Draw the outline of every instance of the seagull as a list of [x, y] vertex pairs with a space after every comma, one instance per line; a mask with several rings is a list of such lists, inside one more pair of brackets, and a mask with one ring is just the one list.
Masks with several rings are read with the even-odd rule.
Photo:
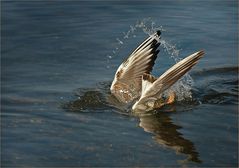
[[110, 90], [112, 95], [114, 95], [119, 102], [128, 104], [129, 103], [134, 103], [132, 107], [132, 112], [143, 111], [150, 111], [154, 109], [157, 109], [167, 104], [174, 102], [176, 96], [174, 92], [171, 92], [168, 98], [166, 100], [163, 96], [164, 91], [168, 89], [175, 83], [186, 73], [202, 58], [204, 54], [203, 50], [193, 53], [177, 63], [157, 78], [152, 75], [151, 74], [155, 61], [160, 50], [158, 48], [160, 45], [161, 31], [157, 31], [142, 42], [118, 68], [115, 74], [114, 79], [111, 85]]

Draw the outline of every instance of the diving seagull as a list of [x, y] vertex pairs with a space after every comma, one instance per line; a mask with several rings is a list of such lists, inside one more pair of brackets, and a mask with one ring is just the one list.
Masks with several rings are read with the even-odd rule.
[[125, 61], [120, 65], [115, 74], [114, 79], [112, 83], [110, 88], [111, 92], [120, 102], [125, 103], [130, 103], [135, 102], [132, 107], [132, 111], [149, 111], [154, 109], [159, 108], [166, 104], [173, 102], [175, 98], [175, 93], [171, 93], [168, 99], [164, 100], [162, 97], [163, 92], [168, 89], [193, 67], [204, 54], [204, 51], [199, 51], [192, 54], [177, 63], [169, 69], [158, 78], [151, 75], [151, 72], [158, 54], [159, 53], [160, 37], [161, 33], [162, 32], [158, 31], [151, 35], [139, 45]]

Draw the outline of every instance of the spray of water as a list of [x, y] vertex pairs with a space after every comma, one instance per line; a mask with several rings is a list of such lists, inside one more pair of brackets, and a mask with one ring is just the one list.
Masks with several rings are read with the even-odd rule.
[[[166, 31], [162, 26], [157, 26], [156, 22], [155, 22], [150, 18], [146, 18], [136, 22], [134, 25], [130, 25], [129, 29], [127, 32], [123, 32], [123, 34], [121, 38], [116, 38], [116, 44], [113, 50], [112, 49], [112, 53], [107, 55], [107, 68], [112, 68], [110, 62], [115, 57], [117, 56], [122, 46], [126, 44], [128, 39], [135, 38], [136, 36], [136, 32], [141, 31], [148, 35], [152, 35], [154, 33], [158, 30], [163, 31], [161, 32]], [[188, 74], [186, 74], [186, 75], [171, 87], [170, 90], [165, 91], [165, 95], [167, 96], [171, 91], [175, 92], [177, 96], [177, 101], [190, 100], [192, 100], [192, 96], [191, 89], [193, 82], [193, 81], [192, 77]], [[166, 53], [167, 53], [169, 57], [175, 61], [176, 64], [178, 62], [182, 59], [179, 57], [180, 49], [177, 49], [176, 45], [171, 44], [164, 39], [160, 39], [161, 45]]]

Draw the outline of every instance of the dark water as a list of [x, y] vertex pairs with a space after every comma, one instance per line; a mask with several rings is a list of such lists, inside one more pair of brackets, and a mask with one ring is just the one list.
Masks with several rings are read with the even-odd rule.
[[[1, 36], [2, 40], [1, 61], [1, 163], [2, 167], [10, 166], [35, 167], [39, 166], [44, 167], [76, 166], [80, 167], [109, 166], [118, 166], [191, 167], [207, 167], [211, 166], [220, 167], [237, 167], [238, 163], [238, 37], [238, 1], [140, 1], [124, 2], [102, 1], [98, 2], [74, 1], [2, 1], [1, 6]], [[155, 66], [154, 74], [158, 75], [175, 63], [168, 53], [172, 54], [179, 49], [179, 57], [183, 58], [189, 54], [200, 49], [205, 49], [206, 55], [190, 73], [194, 83], [189, 90], [193, 97], [189, 100], [182, 100], [162, 109], [143, 116], [133, 116], [115, 106], [109, 94], [109, 87], [116, 69], [123, 59], [140, 42], [148, 36], [143, 30], [152, 26], [161, 27], [167, 31], [162, 31], [162, 39], [171, 44], [171, 49], [162, 48]], [[142, 22], [143, 24], [133, 31]], [[130, 36], [126, 37], [128, 31]]]

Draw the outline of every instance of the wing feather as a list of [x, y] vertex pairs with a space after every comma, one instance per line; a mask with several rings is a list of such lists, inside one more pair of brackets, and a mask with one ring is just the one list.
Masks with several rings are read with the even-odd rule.
[[144, 100], [150, 97], [153, 97], [163, 92], [171, 86], [178, 80], [194, 66], [199, 60], [199, 59], [203, 57], [204, 53], [204, 51], [199, 51], [187, 57], [179, 62], [173, 66], [158, 78], [141, 96], [139, 100], [139, 102]]
[[144, 73], [150, 74], [150, 72], [151, 72], [156, 59], [159, 52], [158, 48], [160, 44], [159, 40], [161, 32], [159, 31], [158, 31], [149, 37], [135, 49], [132, 53], [119, 67], [115, 74], [115, 76], [111, 86], [111, 92], [114, 93], [115, 89], [115, 85], [120, 84], [118, 83], [122, 83], [124, 84], [120, 86], [126, 87], [122, 89], [126, 89], [130, 90], [128, 86], [132, 86], [130, 87], [133, 88], [134, 92], [138, 92], [138, 94], [140, 94], [142, 81], [141, 83], [141, 78]]

